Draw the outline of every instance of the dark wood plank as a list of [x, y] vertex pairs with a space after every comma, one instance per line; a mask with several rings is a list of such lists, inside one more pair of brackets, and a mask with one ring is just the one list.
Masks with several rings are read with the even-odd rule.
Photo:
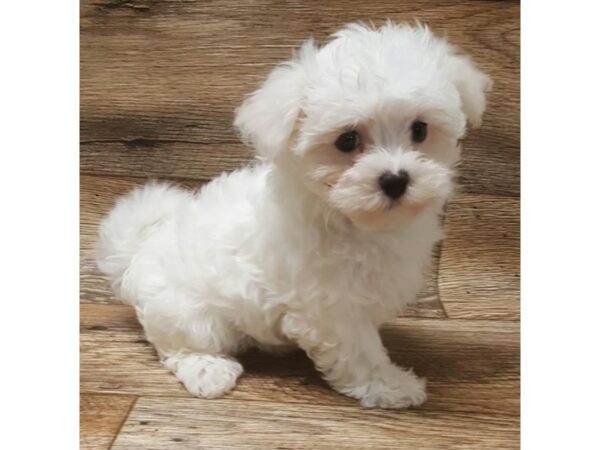
[[445, 238], [442, 245], [438, 278], [440, 297], [449, 317], [462, 318], [520, 320], [520, 250], [519, 203], [516, 199], [485, 196], [459, 195], [448, 206], [445, 224]]
[[136, 399], [136, 396], [120, 395], [88, 394], [82, 394], [80, 397], [80, 449], [85, 450], [108, 450], [124, 422]]
[[332, 2], [275, 2], [267, 0], [245, 3], [226, 0], [211, 2], [120, 2], [101, 0], [83, 2], [81, 10], [81, 167], [82, 173], [179, 177], [209, 179], [224, 170], [234, 169], [251, 158], [251, 152], [241, 145], [231, 126], [234, 109], [276, 63], [289, 58], [294, 47], [311, 35], [322, 41], [347, 21], [370, 20], [377, 24], [388, 18], [398, 21], [421, 20], [471, 54], [479, 65], [492, 76], [495, 82], [483, 128], [476, 130], [466, 139], [461, 181], [467, 192], [517, 196], [519, 191], [519, 2], [476, 1], [460, 3], [445, 1], [417, 1], [406, 3], [389, 0], [374, 3], [355, 0]]
[[421, 410], [397, 411], [365, 410], [349, 406], [331, 406], [257, 402], [237, 402], [232, 400], [190, 401], [183, 399], [170, 399], [168, 403], [158, 398], [140, 398], [118, 437], [113, 450], [159, 450], [176, 448], [197, 449], [267, 448], [290, 449], [365, 449], [369, 448], [394, 449], [515, 449], [519, 448], [519, 427], [517, 418], [479, 415], [467, 416], [449, 413], [440, 414]]
[[[414, 367], [416, 373], [428, 379], [429, 400], [422, 409], [430, 412], [451, 411], [455, 413], [515, 416], [519, 415], [519, 327], [518, 322], [420, 319], [403, 318], [393, 321], [382, 330], [383, 340], [393, 359], [403, 366]], [[81, 389], [85, 392], [110, 393], [192, 398], [171, 374], [160, 365], [154, 350], [144, 339], [143, 331], [137, 322], [132, 308], [122, 305], [105, 305], [81, 304]], [[240, 357], [245, 373], [236, 388], [227, 399], [348, 406], [357, 407], [357, 402], [334, 392], [322, 380], [309, 359], [301, 351], [287, 357], [276, 357], [257, 352], [251, 352]]]
[[[80, 298], [82, 302], [105, 303], [118, 303], [111, 290], [108, 279], [99, 272], [96, 263], [96, 247], [98, 226], [103, 216], [109, 212], [117, 198], [135, 187], [143, 184], [146, 180], [142, 178], [100, 177], [83, 175], [80, 179]], [[435, 253], [432, 268], [417, 301], [408, 308], [404, 315], [408, 317], [418, 317], [441, 318], [446, 316], [439, 300], [437, 284], [437, 267], [439, 263], [439, 247]], [[184, 187], [190, 189], [197, 188], [202, 183], [192, 180], [178, 183]]]

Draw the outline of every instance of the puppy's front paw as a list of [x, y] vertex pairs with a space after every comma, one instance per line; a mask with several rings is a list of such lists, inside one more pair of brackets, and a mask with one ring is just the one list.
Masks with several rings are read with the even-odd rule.
[[360, 397], [362, 406], [370, 408], [375, 407], [394, 409], [401, 409], [413, 406], [418, 406], [425, 402], [427, 397], [426, 392], [426, 380], [419, 378], [411, 371], [407, 371], [395, 366], [390, 366], [366, 385], [361, 387], [364, 391]]

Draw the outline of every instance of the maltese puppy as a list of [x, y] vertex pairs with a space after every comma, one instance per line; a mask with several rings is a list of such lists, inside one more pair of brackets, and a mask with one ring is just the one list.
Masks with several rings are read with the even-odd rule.
[[417, 295], [434, 245], [442, 236], [439, 217], [453, 187], [453, 169], [460, 156], [460, 140], [468, 123], [479, 126], [490, 80], [464, 55], [424, 26], [397, 25], [389, 22], [377, 30], [360, 24], [347, 25], [321, 48], [309, 39], [291, 60], [276, 67], [262, 84], [237, 110], [235, 126], [256, 152], [259, 162], [217, 178], [194, 193], [167, 184], [151, 183], [122, 197], [100, 226], [99, 267], [109, 277], [117, 295], [135, 308], [148, 340], [156, 347], [161, 360], [193, 395], [213, 399], [231, 390], [244, 369], [234, 356], [251, 347], [277, 352], [296, 347], [305, 351], [334, 390], [359, 400], [364, 407], [401, 408], [419, 405], [426, 400], [425, 381], [391, 361], [377, 331], [384, 321], [395, 318]]

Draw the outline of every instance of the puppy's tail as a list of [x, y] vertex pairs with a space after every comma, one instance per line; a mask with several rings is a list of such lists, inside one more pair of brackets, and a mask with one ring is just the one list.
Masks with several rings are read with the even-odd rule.
[[100, 223], [97, 263], [100, 270], [109, 277], [115, 292], [122, 300], [131, 304], [133, 300], [128, 293], [133, 286], [128, 286], [128, 272], [133, 261], [146, 239], [163, 226], [168, 220], [172, 219], [176, 210], [190, 198], [191, 193], [165, 183], [152, 182], [142, 187], [137, 188], [119, 199], [113, 209]]

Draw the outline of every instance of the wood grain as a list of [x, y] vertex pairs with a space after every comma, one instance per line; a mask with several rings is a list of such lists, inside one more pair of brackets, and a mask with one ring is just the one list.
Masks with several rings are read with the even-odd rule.
[[80, 449], [85, 450], [108, 450], [124, 422], [136, 399], [135, 396], [119, 395], [82, 394], [80, 397]]
[[321, 41], [348, 21], [365, 20], [378, 24], [389, 18], [399, 21], [421, 20], [465, 50], [495, 81], [483, 128], [474, 131], [466, 140], [461, 181], [467, 192], [515, 196], [519, 193], [519, 7], [517, 2], [478, 1], [463, 3], [444, 1], [415, 1], [407, 3], [390, 0], [372, 3], [356, 0], [333, 2], [281, 2], [266, 0], [243, 3], [224, 0], [207, 2], [156, 2], [83, 1], [81, 11], [81, 171], [88, 174], [130, 175], [208, 179], [225, 170], [234, 169], [252, 158], [250, 151], [241, 145], [231, 126], [234, 109], [276, 63], [289, 58], [293, 49], [311, 35]]
[[449, 204], [445, 224], [445, 238], [443, 242], [440, 260], [438, 281], [440, 296], [449, 318], [465, 318], [519, 320], [520, 314], [520, 253], [519, 202], [515, 199], [486, 196], [460, 195]]
[[[147, 180], [143, 178], [95, 176], [82, 175], [80, 179], [80, 298], [82, 302], [105, 303], [118, 303], [111, 290], [109, 281], [98, 269], [96, 263], [96, 249], [98, 226], [103, 216], [110, 211], [118, 197], [126, 193], [135, 187], [141, 185]], [[446, 316], [439, 299], [437, 283], [437, 267], [439, 263], [439, 246], [434, 255], [432, 269], [429, 273], [422, 291], [414, 304], [410, 305], [404, 315], [408, 317], [418, 317], [441, 318]], [[183, 188], [194, 189], [201, 185], [197, 180], [178, 181]]]
[[[478, 414], [517, 416], [519, 409], [519, 327], [517, 322], [444, 320], [403, 318], [393, 321], [382, 330], [382, 336], [392, 358], [401, 365], [414, 368], [418, 374], [428, 379], [429, 399], [423, 409], [429, 411], [449, 411]], [[107, 305], [81, 304], [81, 390], [87, 392], [192, 398], [171, 374], [161, 366], [154, 350], [147, 342], [131, 308], [123, 305]], [[277, 357], [258, 352], [251, 352], [240, 357], [245, 373], [238, 385], [227, 398], [241, 400], [356, 406], [356, 401], [335, 393], [322, 380], [309, 359], [301, 351], [287, 357]]]
[[341, 449], [413, 449], [417, 448], [438, 449], [519, 449], [519, 436], [517, 418], [480, 415], [465, 416], [451, 413], [441, 414], [422, 410], [394, 411], [367, 410], [346, 406], [327, 406], [276, 404], [261, 402], [239, 402], [226, 399], [194, 402], [183, 399], [172, 399], [169, 410], [164, 410], [160, 398], [141, 398], [136, 405], [113, 446], [114, 450], [159, 450], [176, 448], [197, 449], [265, 449]]

